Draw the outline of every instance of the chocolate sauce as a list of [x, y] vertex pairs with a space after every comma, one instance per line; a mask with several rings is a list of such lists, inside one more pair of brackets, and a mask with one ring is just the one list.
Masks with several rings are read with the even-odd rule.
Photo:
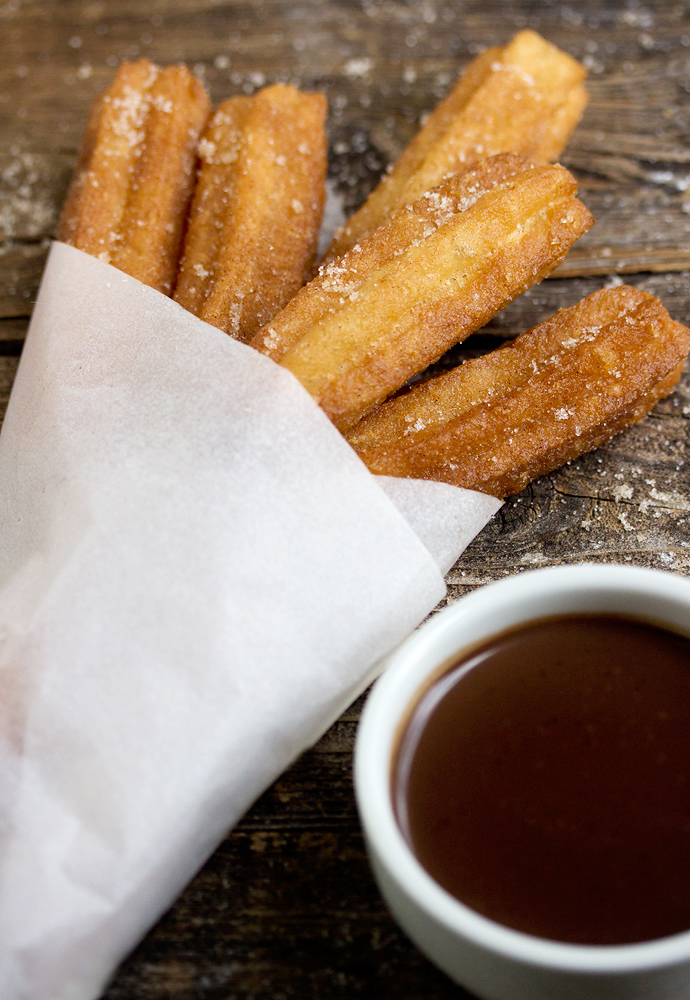
[[653, 939], [690, 929], [690, 639], [636, 620], [595, 615], [544, 619], [496, 637], [451, 669], [421, 697], [403, 736], [395, 764], [394, 795], [399, 823], [416, 856], [437, 882], [474, 910], [510, 927], [550, 939], [583, 944], [620, 944]]

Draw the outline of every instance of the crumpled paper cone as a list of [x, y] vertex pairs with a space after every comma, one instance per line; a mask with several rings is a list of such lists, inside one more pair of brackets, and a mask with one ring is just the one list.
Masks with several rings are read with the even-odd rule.
[[116, 965], [171, 902], [250, 804], [303, 750], [314, 742], [376, 674], [378, 662], [418, 624], [445, 593], [441, 574], [498, 507], [499, 500], [440, 484], [373, 478], [290, 373], [182, 310], [177, 304], [120, 272], [65, 245], [54, 245], [0, 439], [0, 712], [0, 997], [4, 1000], [90, 1000], [99, 995]]

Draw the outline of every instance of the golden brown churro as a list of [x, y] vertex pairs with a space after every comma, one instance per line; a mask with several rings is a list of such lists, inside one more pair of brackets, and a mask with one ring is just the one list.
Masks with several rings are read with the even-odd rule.
[[113, 83], [97, 101], [90, 116], [75, 174], [61, 215], [58, 238], [105, 261], [158, 290], [169, 294], [178, 263], [184, 222], [193, 185], [197, 142], [209, 114], [209, 100], [201, 84], [182, 65], [161, 69], [145, 59], [122, 64]]
[[593, 224], [589, 211], [575, 198], [576, 184], [570, 173], [560, 166], [532, 167], [520, 157], [508, 155], [482, 161], [461, 175], [453, 175], [391, 220], [342, 258], [326, 266], [251, 343], [292, 371], [340, 429], [345, 429], [449, 349], [484, 324], [513, 299], [547, 275], [562, 260], [572, 243]]
[[436, 185], [448, 174], [464, 168], [482, 157], [509, 151], [525, 154], [534, 164], [546, 164], [560, 155], [587, 102], [587, 96], [583, 81], [586, 71], [581, 64], [529, 29], [516, 35], [507, 46], [489, 49], [473, 61], [445, 100], [439, 104], [415, 138], [362, 206], [336, 235], [326, 257], [328, 261], [344, 253], [379, 226], [391, 212], [417, 199], [423, 192]]
[[629, 286], [597, 291], [573, 307], [563, 310], [507, 345], [428, 381], [385, 403], [350, 432], [347, 439], [373, 473], [438, 480], [502, 497], [518, 492], [533, 479], [594, 448], [646, 415], [660, 399], [669, 394], [680, 377], [684, 359], [690, 350], [690, 330], [672, 320], [657, 298]]
[[217, 109], [200, 144], [201, 169], [193, 201], [182, 261], [174, 297], [183, 307], [245, 342], [286, 304], [303, 284], [313, 263], [324, 201], [327, 146], [325, 131], [326, 99], [320, 94], [304, 94], [292, 86], [274, 85], [252, 96], [230, 98]]

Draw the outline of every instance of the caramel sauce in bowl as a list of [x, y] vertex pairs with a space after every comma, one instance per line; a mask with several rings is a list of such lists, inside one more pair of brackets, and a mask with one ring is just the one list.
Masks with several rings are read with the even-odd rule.
[[481, 589], [436, 615], [393, 654], [365, 709], [356, 744], [355, 779], [358, 804], [374, 874], [393, 915], [422, 950], [451, 977], [485, 1000], [685, 1000], [690, 997], [690, 581], [668, 573], [601, 565], [538, 570]]

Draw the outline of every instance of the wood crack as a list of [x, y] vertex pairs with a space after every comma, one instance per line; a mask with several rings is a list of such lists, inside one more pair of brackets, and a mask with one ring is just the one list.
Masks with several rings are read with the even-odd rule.
[[680, 514], [687, 512], [687, 508], [662, 502], [656, 497], [637, 501], [624, 498], [618, 499], [614, 497], [605, 497], [594, 495], [572, 493], [554, 486], [553, 489], [554, 493], [563, 498], [582, 499], [589, 500], [595, 503], [602, 504], [607, 504], [634, 509], [647, 508], [651, 507], [657, 510], [663, 510]]

